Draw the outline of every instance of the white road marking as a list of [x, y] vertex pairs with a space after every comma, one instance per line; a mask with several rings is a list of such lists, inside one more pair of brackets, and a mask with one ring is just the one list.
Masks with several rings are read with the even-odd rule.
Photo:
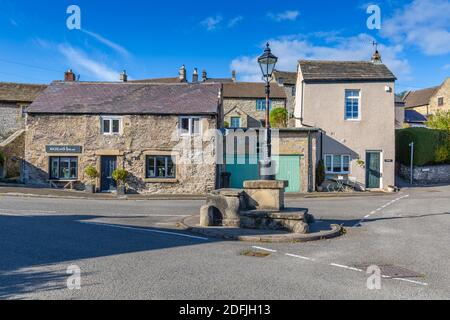
[[258, 250], [266, 251], [269, 252], [274, 253], [278, 252], [275, 250], [269, 249], [262, 247], [254, 246], [251, 248]]
[[384, 209], [405, 198], [409, 197], [409, 195], [404, 195], [406, 196], [400, 197], [387, 203], [382, 206], [371, 212], [362, 219], [356, 224], [352, 227], [357, 227], [361, 225], [365, 220], [369, 218], [373, 215], [377, 213], [382, 211]]
[[286, 254], [286, 256], [292, 257], [305, 260], [312, 261], [313, 261], [314, 263], [315, 259], [307, 257], [297, 255], [293, 254]]
[[428, 286], [428, 284], [426, 283], [412, 280], [403, 278], [392, 278], [393, 280], [397, 280], [406, 282], [415, 284], [424, 286]]
[[345, 269], [359, 272], [364, 272], [363, 270], [356, 268], [343, 265], [332, 263], [329, 265], [336, 267]]
[[80, 221], [80, 223], [100, 226], [107, 227], [122, 229], [139, 231], [153, 233], [161, 234], [170, 235], [189, 238], [193, 239], [202, 240], [206, 241], [210, 239], [202, 237], [188, 235], [186, 234], [170, 232], [157, 230], [153, 230], [140, 228], [123, 226], [115, 225], [111, 224], [99, 223], [92, 222]]

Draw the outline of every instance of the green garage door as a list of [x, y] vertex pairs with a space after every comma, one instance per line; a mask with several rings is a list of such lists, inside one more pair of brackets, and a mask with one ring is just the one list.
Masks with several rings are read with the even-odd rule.
[[227, 157], [227, 162], [226, 171], [231, 173], [231, 188], [242, 189], [244, 181], [255, 180], [259, 180], [259, 171], [258, 158], [257, 156], [241, 155], [236, 155], [233, 162], [229, 160], [233, 160], [233, 158]]
[[281, 156], [274, 157], [274, 160], [277, 161], [277, 167], [278, 169], [276, 178], [279, 180], [284, 180], [289, 182], [289, 185], [285, 192], [289, 193], [300, 192], [301, 190], [300, 183], [301, 179], [300, 174], [300, 164], [301, 156], [297, 155], [283, 155]]

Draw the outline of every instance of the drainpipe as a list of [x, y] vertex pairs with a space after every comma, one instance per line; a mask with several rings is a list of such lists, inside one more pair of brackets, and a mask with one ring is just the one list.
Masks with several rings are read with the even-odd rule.
[[309, 193], [313, 192], [312, 186], [313, 178], [312, 167], [313, 169], [312, 158], [312, 142], [311, 131], [309, 131], [308, 134], [308, 191]]

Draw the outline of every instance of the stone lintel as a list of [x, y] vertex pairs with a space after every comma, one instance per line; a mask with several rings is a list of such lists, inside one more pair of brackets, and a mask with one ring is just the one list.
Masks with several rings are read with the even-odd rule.
[[284, 189], [288, 187], [288, 181], [281, 181], [261, 180], [256, 180], [254, 181], [245, 181], [244, 184], [244, 189]]

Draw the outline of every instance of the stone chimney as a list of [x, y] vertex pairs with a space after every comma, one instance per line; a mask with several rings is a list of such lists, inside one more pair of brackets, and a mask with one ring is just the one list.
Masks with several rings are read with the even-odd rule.
[[202, 71], [202, 81], [205, 82], [207, 81], [207, 73], [205, 69]]
[[236, 71], [234, 70], [232, 70], [232, 81], [235, 82], [236, 82]]
[[372, 63], [377, 64], [382, 64], [382, 60], [381, 55], [378, 50], [376, 50], [372, 57]]
[[76, 81], [76, 77], [72, 69], [69, 69], [66, 73], [65, 71], [64, 81], [67, 82], [74, 82]]
[[187, 77], [185, 65], [184, 65], [180, 68], [179, 73], [179, 78], [180, 82], [187, 82]]
[[124, 70], [120, 75], [120, 81], [123, 82], [127, 82], [128, 80], [128, 76], [126, 70]]
[[194, 68], [192, 79], [193, 84], [194, 83], [197, 83], [199, 80], [199, 76], [198, 69], [196, 68]]

